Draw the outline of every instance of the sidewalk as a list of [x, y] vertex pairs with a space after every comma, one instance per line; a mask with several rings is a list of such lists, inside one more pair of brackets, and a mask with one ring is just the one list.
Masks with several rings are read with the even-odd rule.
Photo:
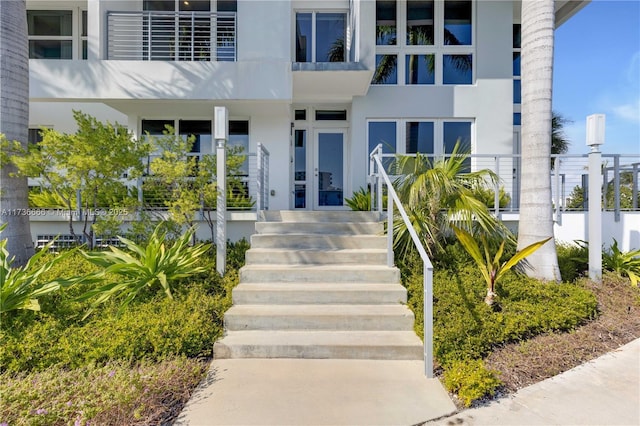
[[491, 425], [640, 425], [640, 338], [614, 351], [559, 375], [522, 389], [510, 397], [495, 401], [486, 406], [463, 411], [456, 415], [430, 422], [426, 425], [466, 425], [470, 426]]
[[438, 380], [425, 378], [422, 361], [283, 359], [229, 359], [213, 361], [208, 377], [191, 399], [174, 425], [297, 425], [413, 425], [456, 412], [454, 405]]

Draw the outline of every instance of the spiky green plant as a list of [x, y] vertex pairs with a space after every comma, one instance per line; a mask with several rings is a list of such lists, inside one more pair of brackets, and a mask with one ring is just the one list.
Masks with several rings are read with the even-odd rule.
[[[12, 268], [12, 261], [6, 248], [7, 240], [3, 238], [0, 242], [0, 314], [15, 310], [27, 310], [40, 311], [39, 297], [58, 291], [62, 285], [70, 285], [78, 281], [78, 278], [66, 279], [57, 278], [53, 280], [42, 280], [42, 275], [71, 254], [70, 251], [61, 254], [50, 260], [39, 265], [41, 259], [49, 250], [55, 242], [51, 243], [31, 257], [25, 266], [17, 268]], [[3, 223], [0, 227], [0, 234], [7, 226]]]
[[607, 269], [611, 270], [621, 276], [626, 276], [630, 279], [633, 286], [637, 287], [640, 280], [640, 250], [635, 250], [627, 252], [622, 252], [618, 247], [617, 240], [614, 239], [614, 242], [610, 249], [603, 252], [603, 266]]
[[126, 308], [142, 290], [151, 288], [159, 285], [169, 299], [173, 299], [172, 286], [176, 280], [205, 271], [205, 267], [197, 266], [199, 257], [205, 254], [209, 248], [209, 244], [188, 245], [195, 232], [195, 228], [190, 228], [171, 245], [165, 244], [165, 234], [158, 225], [152, 234], [146, 246], [139, 245], [128, 239], [118, 236], [119, 240], [125, 245], [128, 251], [121, 250], [115, 247], [110, 247], [110, 251], [98, 252], [81, 252], [86, 259], [103, 269], [95, 275], [103, 279], [107, 274], [118, 275], [121, 279], [113, 281], [86, 292], [78, 300], [86, 300], [95, 298], [85, 318], [98, 306], [117, 296], [123, 298], [120, 307], [120, 312]]
[[534, 243], [517, 252], [508, 260], [504, 262], [500, 262], [504, 251], [505, 241], [502, 242], [494, 256], [491, 256], [488, 242], [484, 235], [479, 236], [485, 253], [483, 259], [479, 245], [472, 235], [466, 231], [455, 226], [452, 226], [457, 238], [465, 249], [471, 256], [478, 266], [487, 284], [487, 294], [485, 298], [485, 303], [492, 305], [496, 296], [495, 289], [495, 285], [502, 276], [525, 258], [534, 252], [551, 239], [551, 237]]

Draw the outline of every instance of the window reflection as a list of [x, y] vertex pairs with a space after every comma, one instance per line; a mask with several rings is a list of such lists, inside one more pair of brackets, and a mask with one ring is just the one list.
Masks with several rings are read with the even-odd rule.
[[[394, 154], [397, 152], [396, 129], [396, 122], [392, 121], [386, 122], [374, 122], [369, 122], [368, 131], [369, 129], [368, 140], [369, 154], [380, 144], [382, 144], [383, 154]], [[383, 164], [386, 170], [390, 172], [394, 162], [394, 158], [383, 158]]]
[[311, 56], [312, 52], [312, 13], [298, 13], [296, 16], [296, 62], [311, 62], [312, 60]]
[[513, 76], [520, 76], [521, 74], [521, 53], [519, 52], [514, 52], [513, 55]]
[[444, 18], [444, 39], [446, 45], [472, 45], [472, 1], [449, 0], [445, 1]]
[[374, 75], [372, 79], [372, 84], [397, 84], [397, 55], [376, 55], [376, 69]]
[[406, 45], [434, 45], [434, 1], [412, 0], [407, 1], [407, 36]]
[[318, 13], [316, 16], [316, 62], [345, 62], [345, 48], [346, 15], [342, 13]]
[[397, 22], [396, 1], [376, 1], [376, 45], [397, 45], [397, 37], [396, 30]]
[[472, 84], [473, 80], [472, 65], [472, 55], [443, 55], [443, 84]]
[[[457, 143], [458, 145], [458, 153], [471, 152], [471, 122], [443, 122], [443, 136], [444, 154], [447, 155], [452, 153]], [[470, 158], [464, 160], [462, 171], [468, 173], [471, 169], [471, 162]]]
[[411, 154], [419, 153], [434, 154], [434, 122], [406, 122], [406, 153]]
[[405, 66], [406, 74], [405, 78], [406, 84], [435, 84], [435, 55], [407, 55], [405, 58]]
[[521, 102], [521, 80], [514, 80], [513, 85], [513, 100], [514, 104], [520, 104]]

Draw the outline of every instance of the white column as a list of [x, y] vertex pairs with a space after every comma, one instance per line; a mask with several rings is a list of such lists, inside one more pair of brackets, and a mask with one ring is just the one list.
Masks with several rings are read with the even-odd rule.
[[218, 192], [217, 196], [216, 221], [216, 269], [219, 274], [223, 275], [225, 271], [226, 257], [226, 209], [226, 143], [228, 136], [228, 112], [226, 107], [214, 107], [214, 137], [216, 141], [217, 168], [216, 176]]
[[589, 259], [589, 278], [596, 282], [601, 282], [602, 274], [602, 208], [601, 204], [602, 196], [601, 177], [602, 157], [598, 146], [604, 143], [605, 131], [605, 114], [594, 114], [587, 117], [587, 144], [591, 150], [588, 156], [589, 185], [588, 192], [588, 237]]

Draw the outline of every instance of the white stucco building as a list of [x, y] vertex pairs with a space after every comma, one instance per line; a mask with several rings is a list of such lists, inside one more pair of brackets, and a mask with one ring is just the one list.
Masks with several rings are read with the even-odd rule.
[[[269, 151], [269, 209], [345, 209], [344, 199], [367, 184], [368, 153], [381, 142], [386, 152], [448, 154], [458, 139], [478, 154], [518, 154], [519, 136], [519, 0], [313, 0], [174, 0], [152, 1], [83, 0], [77, 1], [27, 0], [30, 64], [30, 136], [35, 139], [41, 125], [66, 132], [76, 131], [71, 109], [79, 109], [100, 119], [125, 123], [134, 134], [158, 133], [169, 123], [182, 135], [196, 134], [195, 152], [212, 153], [213, 107], [224, 106], [229, 110], [230, 142], [254, 153], [259, 142]], [[556, 21], [559, 26], [589, 2], [556, 0]], [[501, 164], [509, 176], [514, 164]]]

